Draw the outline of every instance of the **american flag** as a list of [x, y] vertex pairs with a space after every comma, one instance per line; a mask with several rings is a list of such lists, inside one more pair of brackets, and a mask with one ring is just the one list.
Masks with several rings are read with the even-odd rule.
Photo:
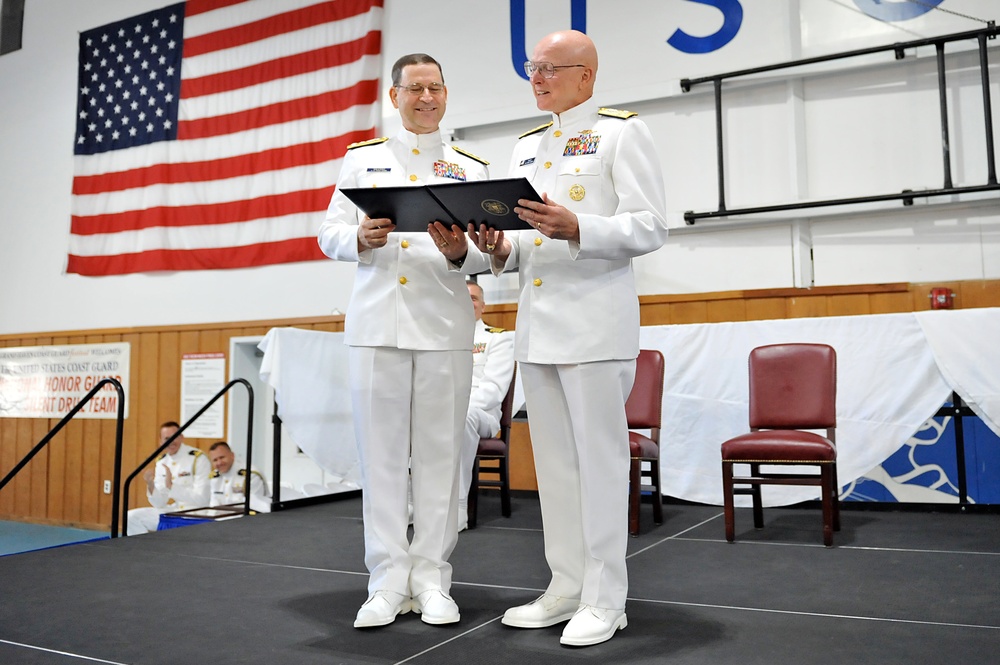
[[70, 244], [67, 273], [106, 275], [168, 270], [223, 269], [322, 259], [315, 235], [333, 191], [347, 144], [376, 136], [383, 0], [190, 0], [83, 32], [80, 36], [78, 100]]

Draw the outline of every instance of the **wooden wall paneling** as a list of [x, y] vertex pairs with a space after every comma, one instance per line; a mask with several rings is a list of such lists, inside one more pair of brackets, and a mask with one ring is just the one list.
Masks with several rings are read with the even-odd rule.
[[870, 307], [873, 314], [901, 313], [914, 311], [913, 301], [914, 297], [911, 291], [887, 293], [874, 293], [869, 296]]
[[511, 489], [537, 491], [537, 485], [529, 429], [527, 422], [516, 421], [511, 424], [510, 444], [508, 454], [508, 459]]
[[179, 333], [170, 331], [160, 333], [159, 344], [159, 353], [157, 377], [157, 404], [158, 424], [169, 420], [180, 422], [180, 366]]
[[[64, 490], [66, 479], [66, 452], [69, 429], [75, 424], [71, 421], [48, 443], [48, 461], [46, 515], [50, 520], [57, 521], [62, 520], [65, 507]], [[69, 337], [53, 337], [50, 344], [59, 346], [68, 345]], [[49, 419], [49, 431], [59, 423], [60, 419]]]
[[[64, 487], [62, 501], [62, 519], [71, 524], [81, 524], [82, 506], [82, 487], [84, 450], [86, 442], [86, 425], [84, 421], [79, 420], [68, 425], [66, 429], [65, 446], [65, 468]], [[67, 341], [69, 345], [86, 343], [86, 336], [70, 336]]]
[[[81, 489], [81, 512], [80, 517], [81, 523], [89, 525], [98, 525], [100, 521], [99, 503], [102, 490], [101, 448], [102, 444], [102, 421], [97, 419], [85, 419], [84, 426]], [[86, 344], [97, 344], [103, 341], [103, 335], [91, 335], [86, 338]]]
[[[17, 425], [18, 419], [10, 418], [0, 418], [0, 478], [6, 477], [18, 461], [16, 457], [17, 445]], [[0, 493], [0, 515], [7, 517], [16, 516], [13, 485], [9, 484]], [[19, 340], [15, 339], [0, 340], [0, 348], [14, 347], [19, 346]]]
[[646, 303], [640, 297], [640, 325], [645, 326], [666, 325], [671, 323], [670, 316], [670, 304], [661, 302], [652, 302]]
[[674, 324], [703, 323], [707, 318], [707, 302], [701, 301], [678, 302], [670, 304], [670, 312], [669, 323]]
[[851, 294], [847, 295], [832, 295], [827, 297], [827, 314], [830, 316], [842, 316], [865, 315], [872, 314], [870, 300], [868, 294]]
[[746, 300], [746, 320], [750, 321], [761, 320], [770, 320], [787, 318], [787, 303], [785, 298], [773, 297], [769, 298], [751, 298]]
[[816, 296], [795, 296], [788, 298], [786, 318], [821, 317], [827, 315], [827, 296], [818, 295]]
[[[26, 516], [30, 515], [31, 507], [31, 484], [32, 480], [30, 468], [25, 467], [15, 476], [5, 490], [14, 492], [14, 510], [17, 515]], [[18, 418], [16, 431], [15, 464], [19, 462], [29, 453], [32, 446], [33, 424], [31, 419]]]
[[[47, 517], [47, 507], [49, 476], [48, 464], [51, 446], [59, 444], [51, 442], [38, 452], [21, 474], [29, 474], [31, 479], [30, 494], [30, 518], [34, 521], [44, 521]], [[58, 420], [51, 421], [48, 419], [38, 418], [31, 419], [32, 427], [31, 437], [28, 443], [28, 452], [45, 437]], [[33, 340], [32, 346], [44, 346], [52, 344], [52, 337], [40, 337]]]
[[706, 322], [712, 323], [719, 322], [738, 322], [747, 320], [747, 313], [746, 300], [742, 299], [725, 299], [706, 302]]
[[[98, 492], [98, 521], [102, 529], [110, 529], [112, 497], [111, 493], [105, 494], [103, 489], [105, 481], [113, 482], [114, 462], [115, 452], [116, 418], [100, 419], [100, 444]], [[109, 334], [103, 336], [102, 343], [119, 343], [124, 341], [122, 334]], [[97, 397], [115, 394], [114, 388], [107, 385]]]
[[[138, 370], [140, 363], [140, 345], [141, 335], [137, 333], [126, 333], [121, 336], [121, 341], [130, 344], [130, 369], [125, 397], [127, 405], [126, 417], [123, 427], [121, 473], [120, 481], [123, 483], [128, 474], [135, 469], [140, 459], [140, 453], [139, 444], [141, 440], [139, 427]], [[113, 480], [113, 456], [114, 452], [112, 447], [111, 465], [109, 472]], [[134, 500], [130, 497], [130, 506], [136, 507]], [[110, 525], [110, 513], [107, 521]], [[119, 487], [120, 492], [124, 487]]]
[[[131, 418], [135, 418], [135, 438], [133, 445], [136, 455], [135, 464], [123, 466], [123, 481], [159, 446], [159, 424], [167, 420], [176, 420], [176, 417], [160, 418], [158, 390], [159, 384], [160, 350], [160, 332], [144, 332], [139, 335], [138, 348], [133, 353], [133, 358], [139, 358], [132, 370], [131, 383], [135, 395], [130, 405], [135, 408]], [[129, 507], [149, 507], [144, 484], [141, 473], [133, 479], [129, 499]]]
[[963, 309], [985, 307], [995, 307], [1000, 306], [1000, 280], [982, 280], [973, 282], [951, 283], [956, 294], [955, 307]]

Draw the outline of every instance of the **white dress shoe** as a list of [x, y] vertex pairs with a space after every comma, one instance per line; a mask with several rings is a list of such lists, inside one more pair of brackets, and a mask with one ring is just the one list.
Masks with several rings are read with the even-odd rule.
[[436, 625], [455, 623], [460, 620], [459, 608], [454, 600], [440, 589], [430, 589], [413, 598], [412, 608], [416, 613], [421, 614], [421, 620], [425, 623]]
[[564, 629], [560, 641], [562, 645], [577, 646], [586, 646], [598, 644], [611, 639], [618, 630], [624, 629], [627, 625], [627, 618], [624, 610], [614, 610], [594, 607], [589, 605], [582, 605]]
[[542, 628], [551, 626], [572, 619], [579, 606], [579, 599], [562, 597], [548, 594], [544, 594], [535, 600], [527, 604], [511, 608], [506, 611], [502, 619], [504, 625], [521, 628]]
[[366, 628], [382, 626], [392, 623], [397, 615], [409, 612], [411, 608], [410, 598], [402, 594], [384, 590], [378, 590], [360, 607], [354, 623], [354, 628]]

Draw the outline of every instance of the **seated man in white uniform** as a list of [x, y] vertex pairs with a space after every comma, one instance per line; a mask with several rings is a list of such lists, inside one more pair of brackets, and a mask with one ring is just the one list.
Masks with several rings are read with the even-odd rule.
[[245, 499], [245, 489], [248, 476], [250, 480], [250, 494], [251, 508], [258, 511], [269, 512], [269, 506], [262, 499], [269, 496], [267, 485], [261, 473], [255, 468], [251, 466], [248, 474], [246, 463], [237, 457], [226, 441], [220, 441], [213, 444], [208, 451], [213, 470], [210, 481], [211, 487], [210, 505], [215, 506], [231, 504], [242, 504]]
[[501, 405], [509, 387], [514, 367], [513, 333], [500, 328], [489, 327], [482, 320], [485, 303], [483, 290], [478, 283], [470, 281], [467, 285], [473, 304], [476, 320], [473, 353], [473, 370], [472, 389], [466, 423], [465, 437], [461, 454], [461, 471], [459, 491], [458, 531], [468, 529], [468, 501], [473, 467], [480, 439], [495, 436], [500, 428]]
[[[156, 462], [153, 469], [148, 469], [142, 474], [147, 486], [147, 497], [152, 507], [128, 510], [127, 535], [135, 535], [157, 530], [160, 514], [202, 507], [209, 505], [210, 479], [210, 462], [203, 452], [185, 443], [182, 433], [176, 437]], [[160, 426], [160, 446], [181, 428], [177, 422], [169, 421]]]

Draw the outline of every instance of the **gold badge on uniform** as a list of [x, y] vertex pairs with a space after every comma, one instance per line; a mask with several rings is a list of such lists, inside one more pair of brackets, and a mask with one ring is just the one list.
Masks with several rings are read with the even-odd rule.
[[584, 187], [578, 184], [575, 184], [570, 187], [569, 192], [570, 198], [574, 201], [579, 201], [583, 200], [586, 194]]

